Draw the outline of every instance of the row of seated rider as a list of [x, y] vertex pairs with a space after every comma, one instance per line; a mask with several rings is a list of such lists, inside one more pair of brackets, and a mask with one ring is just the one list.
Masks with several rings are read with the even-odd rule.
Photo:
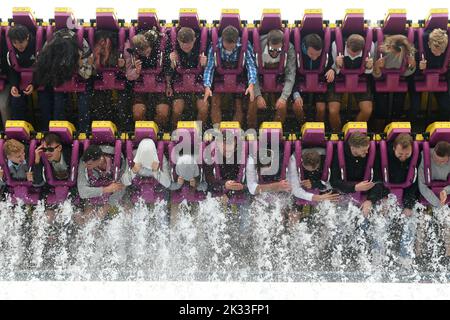
[[[79, 126], [82, 131], [88, 129], [90, 119], [105, 120], [113, 120], [123, 130], [130, 130], [132, 120], [139, 120], [153, 118], [163, 127], [167, 126], [170, 112], [169, 102], [174, 99], [174, 109], [172, 123], [176, 123], [184, 109], [184, 100], [188, 100], [189, 96], [175, 95], [169, 85], [165, 94], [138, 94], [133, 91], [133, 84], [139, 77], [143, 69], [155, 68], [158, 62], [160, 38], [164, 35], [153, 29], [139, 33], [125, 44], [125, 57], [119, 56], [117, 48], [117, 33], [106, 30], [95, 31], [94, 46], [91, 50], [87, 41], [83, 39], [83, 52], [78, 52], [75, 45], [75, 33], [66, 29], [55, 32], [55, 37], [46, 45], [40, 55], [39, 60], [36, 64], [35, 40], [27, 28], [21, 25], [17, 25], [9, 30], [8, 36], [14, 46], [19, 66], [25, 68], [35, 66], [34, 81], [24, 92], [19, 92], [20, 74], [6, 64], [6, 51], [2, 55], [2, 70], [8, 70], [10, 86], [12, 115], [4, 114], [2, 118], [4, 122], [9, 119], [18, 120], [29, 119], [26, 115], [27, 99], [34, 89], [46, 83], [45, 91], [39, 92], [39, 104], [42, 115], [41, 127], [45, 130], [49, 119], [67, 119], [65, 112], [67, 95], [62, 93], [53, 93], [51, 87], [60, 85], [72, 75], [71, 70], [77, 60], [74, 56], [79, 54], [83, 60], [78, 73], [85, 79], [97, 80], [96, 69], [115, 67], [121, 68], [128, 81], [125, 90], [118, 92], [118, 97], [114, 96], [111, 91], [105, 90], [92, 92], [94, 88], [90, 82], [86, 93], [78, 94]], [[165, 76], [168, 82], [176, 75], [174, 71], [177, 61], [187, 68], [191, 68], [199, 57], [198, 35], [190, 28], [182, 28], [178, 34], [178, 49], [165, 54]], [[201, 120], [206, 120], [207, 114], [204, 107], [199, 106]], [[206, 65], [206, 58], [203, 53], [202, 65]], [[129, 111], [131, 102], [133, 115]], [[50, 64], [47, 59], [52, 59]], [[5, 107], [5, 112], [10, 111]], [[52, 104], [54, 98], [54, 108]]]
[[[15, 71], [11, 56], [7, 56], [7, 68], [10, 96], [9, 117], [14, 120], [27, 120], [31, 117], [27, 114], [28, 100], [35, 89], [42, 88], [38, 93], [38, 103], [40, 110], [40, 119], [39, 123], [42, 130], [47, 130], [49, 121], [55, 119], [66, 119], [66, 104], [68, 100], [68, 95], [60, 92], [55, 92], [53, 88], [63, 84], [72, 75], [74, 70], [78, 70], [78, 74], [86, 80], [92, 76], [94, 69], [88, 57], [91, 51], [86, 41], [83, 44], [83, 48], [79, 49], [75, 37], [75, 33], [67, 29], [56, 32], [53, 40], [45, 44], [37, 60], [36, 45], [36, 40], [31, 32], [24, 26], [18, 24], [9, 30], [8, 37], [14, 47], [14, 51], [19, 67], [34, 69], [32, 82], [24, 90], [20, 90], [21, 74]], [[79, 122], [80, 126], [85, 128], [88, 124], [87, 116], [89, 103], [87, 94], [78, 94]], [[4, 123], [9, 118], [3, 118]], [[4, 57], [6, 52], [1, 53]]]
[[[201, 94], [195, 93], [180, 93], [174, 91], [173, 85], [180, 77], [177, 71], [177, 67], [181, 67], [185, 69], [193, 69], [200, 65], [203, 69], [207, 63], [207, 58], [204, 52], [200, 52], [200, 34], [189, 27], [181, 27], [177, 32], [175, 40], [170, 38], [166, 43], [165, 51], [163, 55], [163, 74], [165, 85], [165, 94], [134, 94], [132, 105], [133, 117], [134, 121], [153, 119], [162, 128], [176, 128], [176, 124], [183, 118], [186, 119], [184, 113], [188, 113], [193, 120], [192, 114], [197, 110], [197, 119], [206, 124], [208, 120], [208, 107]], [[149, 35], [157, 35], [156, 31], [151, 30], [136, 36], [132, 40], [133, 50], [139, 54], [132, 59], [131, 53], [126, 52], [127, 62], [127, 80], [134, 81], [138, 79], [140, 74], [140, 69], [152, 68], [156, 68], [156, 60], [152, 63], [142, 64], [141, 52], [145, 50], [150, 50], [144, 39]], [[161, 36], [170, 36], [158, 34], [158, 38], [153, 41], [147, 41], [153, 44], [149, 48], [159, 48], [159, 44]], [[174, 42], [175, 48], [172, 47]], [[151, 109], [154, 109], [152, 114]]]
[[[374, 43], [371, 47], [370, 54], [364, 61], [367, 75], [372, 75], [376, 79], [382, 77], [382, 69], [400, 69], [404, 56], [408, 61], [409, 66], [402, 76], [407, 77], [410, 97], [411, 101], [409, 114], [407, 118], [412, 121], [416, 120], [420, 105], [420, 93], [416, 92], [414, 85], [414, 77], [427, 68], [436, 68], [443, 65], [448, 44], [448, 37], [446, 32], [441, 29], [435, 29], [431, 32], [424, 33], [425, 54], [423, 58], [418, 56], [414, 47], [404, 35], [395, 35], [386, 37], [382, 44]], [[346, 39], [344, 54], [337, 52], [335, 41], [331, 46], [329, 55], [334, 60], [328, 59], [323, 75], [329, 84], [326, 94], [318, 93], [312, 94], [312, 103], [315, 107], [315, 121], [326, 121], [326, 112], [328, 108], [330, 129], [335, 132], [339, 132], [341, 128], [341, 118], [340, 111], [344, 94], [336, 93], [333, 81], [343, 66], [347, 69], [359, 68], [362, 62], [362, 57], [365, 41], [361, 35], [353, 34]], [[356, 121], [368, 122], [373, 112], [377, 128], [383, 128], [384, 119], [389, 118], [388, 101], [388, 93], [374, 92], [374, 84], [368, 76], [367, 92], [353, 94], [360, 110], [356, 117]], [[323, 48], [323, 40], [316, 34], [311, 34], [306, 36], [302, 45], [302, 55], [304, 67], [308, 70], [318, 69]], [[449, 119], [450, 98], [448, 92], [435, 92], [439, 108], [438, 120], [445, 121]], [[303, 109], [304, 100], [308, 97], [308, 93], [301, 93], [294, 89], [293, 96], [293, 111], [298, 119], [303, 119], [305, 113]], [[393, 114], [393, 119], [400, 119], [404, 114], [404, 108], [406, 93], [394, 93]], [[375, 52], [377, 46], [381, 46], [381, 57], [374, 62]], [[264, 108], [266, 102], [258, 96], [257, 103], [259, 108]], [[298, 83], [293, 87], [298, 89]]]
[[[171, 86], [167, 85], [166, 95], [132, 95], [134, 120], [141, 120], [148, 109], [155, 109], [154, 115], [149, 115], [145, 118], [155, 118], [156, 122], [165, 127], [169, 121], [170, 107], [169, 98], [174, 95]], [[117, 65], [125, 68], [125, 61], [110, 52], [117, 52], [115, 47], [117, 39], [115, 33], [99, 30], [96, 35], [93, 59], [86, 58], [83, 75], [87, 78], [92, 71], [94, 63], [96, 67]], [[127, 80], [134, 81], [139, 73], [141, 60], [149, 60], [146, 66], [151, 67], [156, 63], [157, 49], [160, 35], [153, 29], [144, 33], [139, 34], [132, 39], [135, 51], [141, 59], [137, 59], [138, 69], [132, 62], [129, 53], [126, 65]], [[356, 34], [348, 38], [343, 58], [337, 55], [335, 43], [331, 47], [331, 55], [332, 59], [328, 59], [325, 70], [325, 76], [329, 83], [333, 82], [335, 74], [339, 74], [339, 66], [345, 63], [347, 68], [357, 67], [364, 43], [364, 39]], [[100, 119], [116, 120], [120, 124], [124, 118], [114, 119], [117, 114], [126, 115], [125, 125], [119, 127], [129, 127], [130, 116], [127, 111], [130, 91], [125, 90], [119, 97], [117, 105], [120, 112], [111, 112], [111, 92], [95, 92], [92, 96], [91, 116]], [[330, 84], [327, 94], [314, 94], [313, 98], [316, 105], [316, 121], [325, 120], [326, 103], [328, 103], [330, 125], [332, 130], [338, 131], [341, 125], [340, 110], [342, 95], [334, 92], [334, 86]], [[396, 35], [386, 39], [382, 49], [385, 56], [375, 62], [376, 78], [381, 76], [381, 68], [397, 68], [402, 60], [389, 58], [407, 51], [408, 56], [415, 51], [404, 36]], [[270, 101], [269, 105], [275, 105], [275, 120], [285, 121], [287, 110], [287, 97], [293, 86], [292, 79], [294, 75], [295, 55], [290, 45], [285, 72], [285, 82], [282, 95], [276, 100]], [[318, 35], [312, 34], [305, 37], [302, 47], [302, 60], [306, 68], [317, 68], [323, 45], [322, 39]], [[208, 108], [206, 101], [209, 95], [214, 69], [212, 47], [207, 58], [202, 56], [203, 65], [207, 65], [204, 79], [205, 97], [202, 101], [201, 96], [187, 97], [197, 101], [198, 119], [203, 121], [207, 118]], [[441, 29], [435, 29], [430, 41], [426, 41], [428, 48], [426, 55], [433, 65], [443, 61], [446, 46], [447, 36]], [[264, 62], [276, 63], [279, 58], [278, 54], [283, 41], [281, 32], [271, 31], [267, 37], [263, 36], [261, 40], [262, 47], [273, 49], [264, 55]], [[24, 55], [23, 67], [34, 62], [34, 55], [25, 52], [33, 52], [33, 41], [29, 32], [24, 32], [24, 27], [19, 27], [20, 31], [16, 43], [18, 56]], [[369, 119], [373, 108], [373, 90], [369, 82], [367, 93], [354, 94], [361, 110], [356, 119], [364, 122]], [[256, 102], [249, 101], [246, 124], [253, 128], [256, 123], [256, 113], [258, 109], [264, 109], [267, 105], [268, 95], [260, 95], [259, 86], [255, 83]], [[239, 35], [237, 30], [229, 26], [223, 31], [229, 41], [219, 42], [219, 48], [226, 42], [229, 47], [229, 58], [237, 58]], [[181, 52], [190, 51], [179, 48], [178, 54], [171, 53], [170, 48], [165, 54], [165, 73], [167, 82]], [[376, 93], [375, 97], [376, 103], [375, 114], [377, 118], [385, 118], [387, 113], [387, 94]], [[416, 63], [410, 58], [412, 63], [404, 75], [411, 78], [412, 115], [420, 103], [420, 95], [414, 91], [412, 82]], [[64, 94], [54, 93], [54, 118], [64, 118]], [[179, 118], [184, 109], [185, 100], [175, 95], [171, 122], [172, 126]], [[303, 119], [303, 99], [299, 92], [294, 90], [293, 99], [293, 110], [297, 118]], [[247, 71], [250, 90], [256, 73], [250, 43], [247, 56]], [[212, 122], [217, 124], [221, 118], [220, 105], [221, 95], [216, 95], [212, 102], [211, 114]], [[14, 111], [23, 110], [24, 98], [27, 94], [31, 94], [30, 90], [25, 90], [23, 95], [18, 96], [17, 85], [10, 90], [16, 97], [12, 97], [21, 107], [12, 102]], [[42, 98], [43, 114], [48, 115], [52, 113], [45, 108], [52, 105], [51, 87], [47, 85]], [[183, 44], [183, 48], [192, 46], [192, 42], [183, 42], [182, 38], [191, 40], [193, 29], [185, 28], [179, 34], [178, 45]], [[442, 119], [447, 115], [445, 109], [448, 105], [448, 93], [437, 93]], [[405, 94], [395, 94], [394, 103], [394, 115], [400, 115]], [[80, 117], [87, 119], [86, 105], [90, 103], [82, 93], [79, 98]], [[236, 98], [236, 112], [234, 118], [242, 123], [244, 113], [242, 99]], [[373, 59], [369, 57], [365, 60], [368, 74], [373, 68]], [[52, 74], [41, 64], [43, 71], [36, 74]], [[426, 67], [425, 60], [421, 61], [419, 71]], [[43, 82], [58, 81], [45, 76]], [[195, 50], [191, 49], [190, 56], [197, 57]], [[17, 82], [17, 74], [11, 77], [13, 83]], [[23, 111], [19, 117], [13, 115], [13, 119], [22, 117]], [[55, 74], [62, 75], [59, 68]], [[14, 38], [14, 28], [10, 32]], [[423, 35], [429, 39], [429, 33]], [[223, 56], [227, 59], [226, 50]], [[148, 108], [152, 104], [156, 108]], [[42, 117], [44, 123], [47, 117]], [[142, 54], [146, 51], [149, 56]], [[355, 58], [348, 58], [353, 54]]]
[[[164, 189], [177, 191], [186, 183], [196, 192], [204, 194], [209, 191], [213, 194], [219, 192], [244, 192], [256, 196], [262, 193], [274, 194], [278, 199], [281, 193], [292, 194], [296, 198], [308, 201], [338, 200], [340, 195], [358, 192], [367, 196], [362, 203], [362, 214], [367, 218], [373, 206], [388, 195], [389, 191], [382, 183], [380, 164], [380, 158], [376, 156], [373, 164], [369, 164], [368, 152], [380, 153], [375, 148], [366, 134], [355, 132], [349, 138], [344, 147], [344, 167], [352, 170], [346, 170], [346, 177], [342, 176], [339, 152], [335, 147], [329, 183], [321, 181], [321, 172], [324, 166], [325, 150], [320, 148], [304, 149], [302, 153], [302, 167], [305, 179], [301, 181], [298, 172], [298, 162], [294, 154], [288, 156], [289, 162], [285, 163], [283, 143], [278, 150], [269, 146], [266, 152], [270, 160], [267, 164], [252, 155], [247, 158], [245, 180], [237, 179], [239, 168], [236, 139], [217, 141], [218, 151], [223, 162], [218, 169], [222, 172], [222, 177], [219, 181], [215, 178], [213, 165], [197, 165], [193, 156], [188, 152], [176, 160], [175, 171], [179, 179], [172, 182], [168, 159], [164, 156], [160, 165], [155, 143], [150, 139], [143, 139], [134, 154], [134, 166], [129, 168], [124, 156], [120, 153], [120, 169], [118, 173], [113, 172], [113, 164], [116, 150], [112, 146], [102, 145], [90, 145], [80, 159], [77, 182], [79, 199], [85, 202], [85, 211], [75, 219], [81, 223], [94, 214], [105, 217], [110, 208], [121, 201], [135, 176], [154, 177]], [[13, 139], [7, 140], [3, 150], [12, 179], [31, 181], [34, 187], [41, 188], [45, 198], [46, 185], [41, 157], [44, 152], [51, 165], [52, 171], [57, 180], [66, 180], [70, 173], [71, 154], [69, 149], [63, 145], [59, 136], [53, 133], [46, 133], [41, 144], [34, 153], [33, 165], [28, 163], [29, 156], [25, 145]], [[389, 182], [394, 183], [401, 183], [405, 181], [409, 172], [413, 150], [413, 140], [410, 134], [399, 134], [393, 142], [388, 144]], [[403, 205], [403, 214], [408, 217], [412, 215], [412, 208], [418, 197], [418, 191], [434, 207], [438, 208], [446, 204], [450, 186], [444, 186], [438, 196], [426, 185], [424, 171], [424, 153], [414, 164], [420, 163], [418, 170], [418, 179], [404, 190]], [[430, 152], [432, 179], [446, 181], [450, 171], [450, 143], [441, 140]], [[85, 199], [101, 198], [105, 200], [97, 210], [93, 210], [92, 202]], [[366, 168], [373, 165], [373, 174], [369, 179]], [[277, 172], [271, 172], [275, 160], [279, 164]], [[322, 194], [315, 194], [309, 190], [319, 189]], [[0, 173], [3, 179], [3, 169]]]
[[[437, 69], [449, 63], [445, 61], [448, 44], [448, 37], [447, 32], [438, 28], [431, 31], [425, 31], [423, 35], [424, 54], [420, 55], [417, 49], [419, 47], [417, 36], [414, 44], [410, 43], [406, 37], [402, 35], [396, 35], [387, 37], [381, 47], [381, 51], [384, 56], [376, 62], [373, 76], [376, 79], [382, 77], [382, 68], [400, 68], [402, 63], [403, 59], [407, 59], [407, 68], [402, 76], [407, 77], [409, 100], [410, 98], [409, 109], [407, 115], [404, 109], [406, 93], [395, 93], [393, 97], [392, 119], [400, 119], [406, 117], [409, 121], [413, 122], [417, 121], [421, 103], [421, 94], [416, 91], [414, 81], [416, 77], [421, 75], [428, 68]], [[434, 92], [438, 107], [437, 116], [436, 120], [443, 121], [448, 121], [450, 118], [450, 101], [449, 90], [445, 92]], [[382, 118], [389, 114], [388, 105], [388, 93], [381, 94], [377, 92], [375, 114], [377, 118]]]
[[[38, 102], [41, 113], [40, 126], [43, 131], [47, 130], [49, 121], [54, 119], [67, 120], [66, 111], [69, 95], [61, 92], [54, 92], [53, 88], [60, 86], [65, 82], [71, 79], [74, 70], [78, 70], [78, 74], [85, 80], [94, 80], [97, 76], [95, 71], [101, 68], [114, 66], [125, 67], [125, 61], [117, 55], [117, 37], [113, 32], [98, 30], [95, 34], [95, 44], [92, 50], [84, 38], [81, 50], [78, 46], [75, 33], [67, 29], [58, 30], [51, 41], [45, 44], [37, 59], [35, 50], [36, 42], [32, 34], [25, 26], [16, 25], [8, 31], [8, 37], [14, 48], [19, 67], [24, 68], [33, 67], [33, 81], [24, 91], [19, 90], [20, 74], [14, 70], [11, 59], [7, 59], [7, 70], [10, 89], [10, 115], [6, 113], [3, 119], [4, 123], [7, 119], [18, 120], [27, 120], [31, 118], [27, 115], [28, 97], [32, 94], [34, 89], [44, 88], [38, 92]], [[128, 92], [119, 92], [118, 102], [113, 99], [111, 91], [99, 91], [93, 92], [93, 86], [90, 82], [87, 91], [77, 95], [78, 121], [80, 130], [86, 132], [90, 125], [90, 119], [103, 119], [114, 120], [120, 124], [127, 120], [126, 113]], [[2, 57], [6, 57], [6, 52], [2, 52]], [[117, 108], [111, 108], [112, 104]]]

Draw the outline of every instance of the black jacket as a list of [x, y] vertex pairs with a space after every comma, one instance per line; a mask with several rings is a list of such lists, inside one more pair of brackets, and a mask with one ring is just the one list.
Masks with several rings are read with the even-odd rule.
[[[36, 61], [36, 39], [30, 36], [29, 43], [27, 47], [24, 52], [20, 52], [15, 49], [14, 50], [16, 56], [17, 62], [19, 67], [26, 68], [32, 68]], [[8, 53], [8, 62], [9, 66], [8, 79], [11, 85], [18, 88], [20, 83], [21, 78], [20, 77], [20, 73], [14, 70], [15, 64], [14, 66]]]
[[[177, 40], [175, 50], [178, 55], [179, 59], [180, 66], [183, 68], [190, 69], [196, 68], [198, 66], [200, 53], [200, 36], [197, 32], [196, 35], [194, 46], [190, 54], [186, 54], [180, 47]], [[166, 49], [164, 61], [164, 72], [166, 76], [173, 76], [171, 77], [177, 76], [177, 71], [171, 68], [170, 53], [174, 51], [172, 47], [172, 43], [169, 38], [166, 45]], [[205, 56], [207, 53], [205, 51]]]
[[[431, 31], [425, 31], [423, 35], [424, 57], [427, 62], [427, 69], [439, 69], [443, 67], [445, 62], [446, 54], [447, 49], [444, 53], [439, 56], [436, 56], [432, 53], [430, 48], [428, 44]], [[419, 63], [423, 59], [417, 50], [415, 57], [416, 57], [416, 63], [417, 65], [416, 72], [420, 74], [422, 72], [419, 67]], [[418, 48], [419, 46], [417, 39], [415, 42], [415, 47]]]
[[[345, 165], [347, 177], [347, 181], [343, 181], [341, 178], [341, 174], [338, 157], [337, 146], [335, 147], [332, 166], [330, 183], [333, 188], [337, 189], [341, 192], [346, 194], [355, 192], [355, 185], [363, 180], [368, 158], [366, 157], [362, 158], [353, 156], [349, 146], [346, 142], [344, 146]], [[374, 163], [374, 176], [372, 181], [377, 184], [367, 192], [367, 199], [372, 201], [374, 203], [379, 200], [385, 195], [381, 181], [380, 166], [380, 158], [377, 156]]]
[[321, 163], [318, 169], [314, 171], [309, 171], [305, 170], [303, 171], [305, 180], [310, 180], [312, 185], [312, 189], [320, 189], [318, 190], [324, 189], [325, 186], [321, 183], [323, 169], [323, 165], [325, 161], [326, 156], [324, 155], [322, 156], [321, 157]]
[[9, 70], [7, 59], [7, 50], [5, 37], [2, 37], [0, 45], [0, 75], [8, 75], [8, 68]]
[[[396, 157], [394, 152], [392, 143], [388, 143], [388, 160], [389, 164], [388, 168], [389, 176], [389, 182], [391, 183], [400, 184], [405, 182], [407, 177], [411, 162], [411, 157], [404, 162], [402, 162]], [[417, 201], [418, 191], [418, 184], [417, 180], [409, 187], [404, 190], [403, 199], [403, 207], [411, 209]], [[421, 163], [421, 153], [419, 156], [417, 164]]]
[[[302, 48], [302, 59], [303, 67], [307, 70], [315, 70], [319, 68], [322, 59], [322, 55], [317, 59], [313, 61], [306, 53]], [[322, 54], [327, 54], [328, 52], [328, 59], [329, 60], [325, 62], [324, 74], [325, 73], [332, 68], [334, 62], [333, 59], [331, 52], [331, 47], [330, 49], [327, 53], [323, 52]]]

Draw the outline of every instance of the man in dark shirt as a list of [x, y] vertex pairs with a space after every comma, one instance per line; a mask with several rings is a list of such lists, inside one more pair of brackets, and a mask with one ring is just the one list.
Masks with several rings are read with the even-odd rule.
[[[301, 61], [305, 70], [317, 70], [320, 66], [322, 53], [324, 44], [322, 38], [317, 34], [309, 34], [302, 40], [301, 49]], [[314, 103], [316, 106], [316, 121], [325, 121], [327, 97], [327, 93], [315, 93], [313, 96]], [[304, 118], [303, 103], [303, 98], [299, 90], [298, 80], [294, 86], [293, 93], [293, 109], [296, 116], [300, 120]], [[334, 81], [336, 72], [332, 69], [333, 64], [333, 60], [330, 52], [327, 52], [327, 58], [323, 75], [326, 79], [327, 83], [330, 84]], [[331, 89], [330, 85], [328, 91], [332, 90]]]
[[3, 83], [3, 91], [0, 87], [0, 112], [4, 129], [6, 122], [10, 117], [9, 99], [10, 91], [10, 87], [7, 81], [8, 69], [9, 69], [7, 61], [7, 50], [6, 41], [5, 37], [1, 37], [0, 50], [0, 83]]
[[[367, 163], [367, 155], [369, 151], [370, 143], [370, 138], [365, 134], [358, 132], [353, 133], [345, 144], [344, 150], [346, 173], [346, 180], [342, 180], [337, 149], [337, 147], [334, 152], [330, 183], [332, 187], [345, 194], [348, 194], [358, 192], [367, 192], [367, 199], [363, 202], [361, 207], [363, 215], [367, 218], [374, 203], [382, 199], [383, 195], [383, 186], [380, 182], [379, 170], [374, 167], [374, 182], [365, 180], [363, 181]], [[374, 164], [378, 163], [377, 159]]]
[[204, 52], [200, 52], [200, 40], [199, 36], [192, 28], [182, 27], [177, 33], [176, 47], [172, 49], [172, 44], [170, 40], [167, 44], [166, 49], [164, 69], [166, 80], [167, 96], [173, 96], [172, 123], [173, 128], [176, 128], [177, 123], [180, 119], [185, 107], [185, 104], [195, 100], [197, 108], [198, 114], [197, 118], [199, 121], [206, 122], [208, 117], [208, 104], [204, 102], [201, 95], [196, 93], [192, 94], [188, 93], [182, 94], [174, 92], [173, 93], [172, 82], [181, 76], [176, 72], [176, 68], [179, 66], [186, 69], [196, 69], [199, 63], [204, 68], [208, 62]]
[[25, 120], [26, 115], [27, 97], [31, 95], [34, 89], [34, 83], [29, 84], [21, 93], [20, 86], [20, 82], [21, 80], [20, 73], [15, 70], [14, 67], [30, 68], [36, 63], [36, 42], [33, 36], [25, 26], [16, 24], [15, 26], [11, 27], [7, 35], [11, 42], [14, 48], [14, 53], [17, 60], [18, 66], [15, 66], [11, 58], [8, 53], [8, 62], [9, 66], [8, 76], [8, 80], [11, 85], [11, 101], [12, 119], [17, 120]]
[[[413, 147], [413, 140], [410, 134], [399, 134], [393, 142], [388, 144], [388, 164], [389, 182], [391, 183], [400, 184], [406, 181], [410, 166]], [[418, 186], [417, 181], [404, 190], [403, 199], [403, 206], [404, 208], [403, 213], [407, 216], [411, 216], [413, 207], [417, 201], [418, 195]], [[420, 163], [420, 159], [418, 159], [418, 163]]]

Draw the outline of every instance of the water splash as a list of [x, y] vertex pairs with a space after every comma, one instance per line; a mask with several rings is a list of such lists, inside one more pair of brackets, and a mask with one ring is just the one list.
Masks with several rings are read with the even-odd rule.
[[78, 211], [67, 201], [54, 210], [56, 218], [53, 226], [47, 223], [48, 212], [42, 202], [32, 208], [21, 204], [13, 205], [9, 199], [0, 203], [0, 280], [89, 280], [93, 281], [138, 280], [161, 281], [329, 281], [406, 282], [449, 282], [450, 273], [445, 256], [444, 238], [450, 225], [450, 209], [446, 207], [430, 213], [422, 205], [416, 205], [412, 217], [404, 217], [394, 198], [390, 198], [382, 205], [376, 207], [368, 218], [364, 219], [358, 206], [351, 202], [333, 204], [328, 202], [319, 204], [309, 216], [292, 226], [285, 222], [287, 198], [268, 196], [256, 198], [252, 203], [229, 208], [218, 200], [210, 197], [198, 204], [183, 203], [179, 206], [176, 221], [171, 221], [167, 202], [163, 201], [151, 206], [138, 201], [133, 208], [119, 208], [115, 214], [104, 221], [92, 220], [82, 227], [72, 224], [72, 217]]

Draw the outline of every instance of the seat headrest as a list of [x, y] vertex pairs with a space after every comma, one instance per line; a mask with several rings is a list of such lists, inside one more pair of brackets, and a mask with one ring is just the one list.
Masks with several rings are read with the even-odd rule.
[[429, 133], [429, 145], [433, 147], [437, 142], [442, 141], [446, 141], [450, 143], [450, 122], [437, 122], [433, 123], [427, 127], [426, 132]]
[[386, 135], [386, 141], [390, 142], [391, 141], [395, 140], [395, 139], [399, 134], [404, 133], [411, 134], [411, 124], [408, 122], [393, 122], [386, 126], [384, 132]]
[[34, 16], [34, 14], [30, 7], [17, 7], [13, 9], [13, 20], [15, 24], [20, 24], [26, 27], [32, 31], [35, 31], [37, 28], [37, 22]]
[[324, 123], [320, 122], [307, 122], [302, 126], [301, 131], [302, 135], [301, 136], [302, 146], [324, 146], [326, 142], [325, 137], [325, 127]]
[[15, 139], [21, 141], [30, 141], [32, 132], [34, 132], [32, 125], [25, 121], [8, 120], [6, 123], [5, 128], [5, 133], [8, 139]]
[[138, 29], [141, 30], [148, 30], [154, 27], [156, 27], [160, 30], [160, 25], [158, 17], [155, 9], [150, 9], [142, 8], [144, 9], [139, 9], [138, 16]]
[[115, 144], [117, 130], [116, 126], [110, 121], [94, 121], [92, 124], [92, 133], [91, 142], [97, 144]]
[[367, 133], [367, 123], [365, 122], [348, 122], [344, 127], [342, 131], [343, 131], [344, 135], [344, 140], [347, 141], [351, 134], [355, 132]]
[[118, 20], [116, 16], [115, 10], [111, 8], [98, 8], [96, 11], [96, 28], [99, 29], [105, 29], [115, 31], [117, 31], [119, 28]]
[[198, 16], [197, 11], [196, 9], [182, 9], [180, 10], [179, 21], [179, 27], [188, 27], [196, 31], [200, 30], [200, 20]]
[[151, 121], [137, 121], [135, 124], [135, 130], [133, 142], [138, 143], [144, 139], [148, 139], [147, 138], [151, 139], [156, 142], [157, 141], [158, 133], [159, 131], [158, 126], [155, 122]]
[[75, 128], [70, 122], [66, 121], [51, 121], [49, 125], [49, 132], [51, 132], [59, 135], [63, 144], [72, 144], [74, 132], [76, 131]]

